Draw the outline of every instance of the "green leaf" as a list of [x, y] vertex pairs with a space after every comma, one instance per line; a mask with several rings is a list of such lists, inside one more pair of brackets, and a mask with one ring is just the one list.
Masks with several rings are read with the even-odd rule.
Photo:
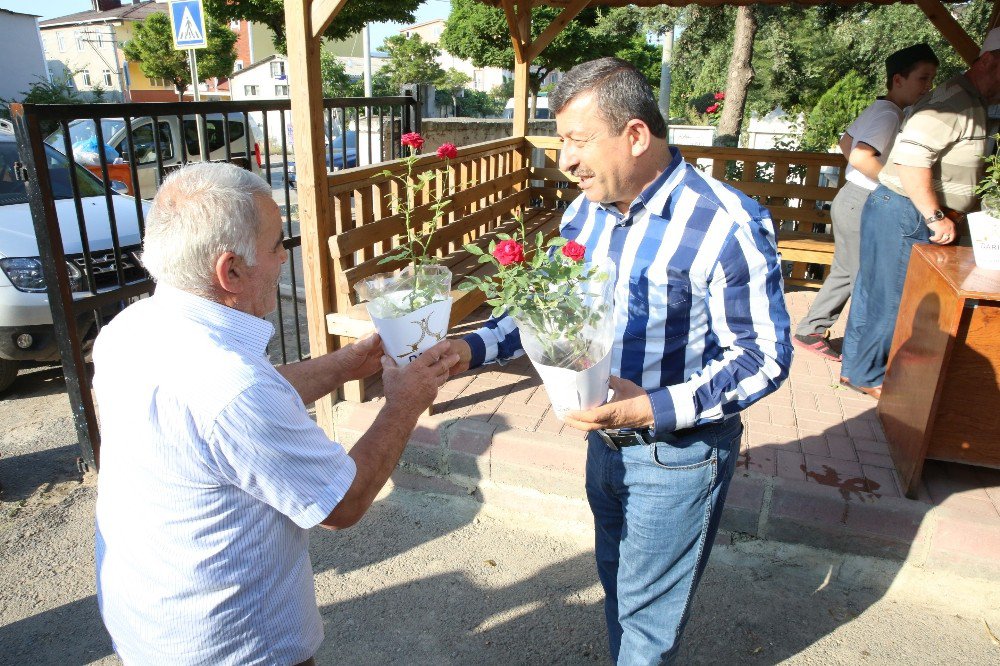
[[469, 243], [464, 245], [465, 250], [469, 252], [470, 254], [478, 256], [482, 256], [484, 253], [483, 249], [477, 245], [473, 243]]

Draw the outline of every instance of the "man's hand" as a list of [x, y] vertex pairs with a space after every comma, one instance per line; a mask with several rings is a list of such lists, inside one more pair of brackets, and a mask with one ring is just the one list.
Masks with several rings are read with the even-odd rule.
[[381, 361], [383, 369], [383, 384], [387, 407], [415, 417], [432, 405], [439, 389], [449, 379], [449, 369], [459, 362], [459, 355], [451, 351], [450, 341], [445, 340], [430, 348], [405, 367], [398, 367], [394, 360], [387, 356], [382, 356]]
[[377, 333], [372, 334], [334, 352], [343, 382], [363, 379], [373, 374], [381, 368], [381, 359], [384, 353], [381, 339]]
[[955, 223], [948, 216], [943, 219], [929, 224], [928, 226], [931, 231], [930, 242], [945, 245], [954, 242], [957, 238]]
[[585, 431], [604, 429], [637, 428], [651, 427], [654, 423], [652, 405], [648, 395], [644, 389], [632, 382], [612, 375], [610, 379], [610, 387], [614, 393], [612, 400], [604, 405], [587, 410], [571, 412], [564, 417], [564, 422], [571, 427]]
[[471, 363], [471, 347], [465, 340], [459, 339], [449, 339], [451, 353], [458, 355], [459, 361], [449, 368], [449, 375], [456, 375], [469, 370]]

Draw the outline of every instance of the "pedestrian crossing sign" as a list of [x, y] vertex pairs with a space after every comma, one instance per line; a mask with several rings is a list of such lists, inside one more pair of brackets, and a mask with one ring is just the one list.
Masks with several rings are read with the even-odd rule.
[[169, 12], [175, 49], [183, 50], [188, 49], [203, 48], [207, 47], [207, 38], [202, 0], [174, 0], [169, 3]]

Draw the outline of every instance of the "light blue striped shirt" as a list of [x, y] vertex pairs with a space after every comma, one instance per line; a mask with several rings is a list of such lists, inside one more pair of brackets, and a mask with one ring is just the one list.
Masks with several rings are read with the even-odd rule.
[[97, 575], [100, 610], [118, 653], [127, 664], [213, 665], [228, 664], [296, 664], [313, 655], [323, 639], [323, 628], [316, 604], [307, 530], [324, 519], [348, 491], [356, 472], [353, 460], [310, 419], [298, 394], [268, 361], [264, 349], [274, 330], [269, 322], [161, 284], [153, 297], [131, 305], [102, 330], [94, 346], [95, 386], [102, 432], [97, 508]]
[[[582, 194], [566, 209], [560, 234], [585, 246], [587, 263], [610, 258], [617, 268], [614, 311], [616, 335], [612, 356], [612, 374], [641, 385], [649, 393], [654, 413], [654, 435], [658, 436], [694, 426], [724, 420], [775, 390], [786, 377], [791, 360], [790, 325], [785, 303], [774, 229], [769, 212], [758, 203], [685, 162], [676, 148], [670, 147], [670, 166], [633, 201], [626, 216], [613, 206], [592, 203]], [[523, 353], [516, 325], [510, 317], [500, 317], [465, 338], [471, 345], [473, 367], [486, 362], [515, 358]]]

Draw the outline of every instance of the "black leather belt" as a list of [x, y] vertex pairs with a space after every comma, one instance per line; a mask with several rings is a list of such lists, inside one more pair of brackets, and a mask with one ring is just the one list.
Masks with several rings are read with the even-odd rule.
[[647, 430], [597, 430], [596, 433], [610, 449], [617, 451], [621, 448], [636, 445], [644, 445], [652, 443], [654, 440]]

